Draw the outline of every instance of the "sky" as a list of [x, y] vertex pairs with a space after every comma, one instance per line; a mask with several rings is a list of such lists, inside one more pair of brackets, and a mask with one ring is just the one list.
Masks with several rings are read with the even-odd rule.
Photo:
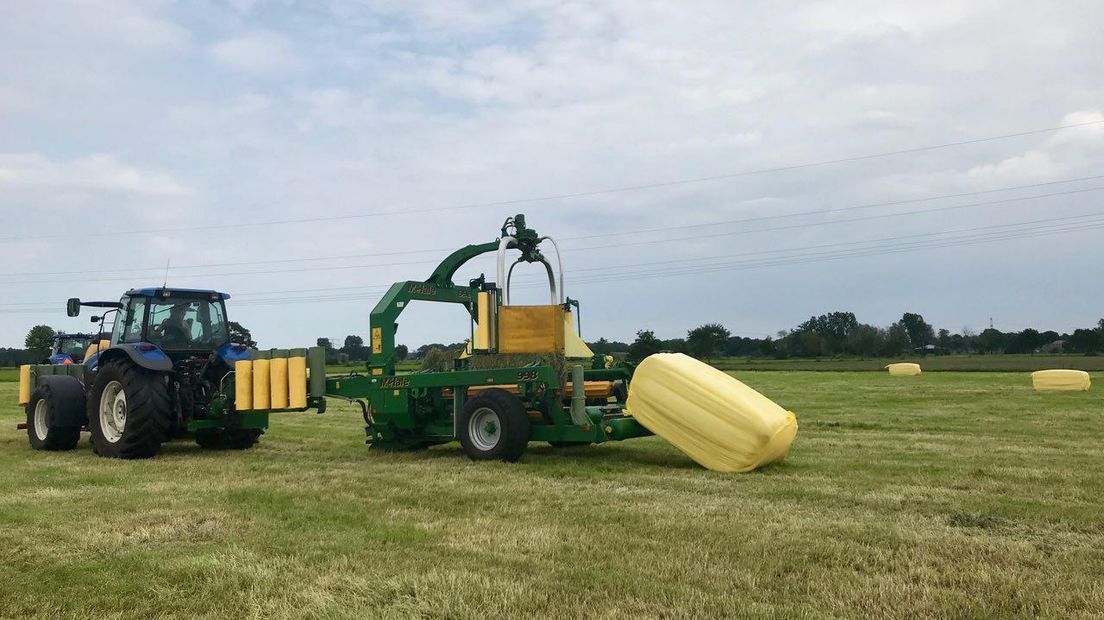
[[[671, 339], [704, 322], [720, 322], [739, 335], [763, 338], [825, 311], [853, 311], [862, 322], [886, 326], [908, 310], [952, 331], [1033, 327], [1063, 331], [1094, 324], [1104, 315], [1104, 290], [1098, 282], [1104, 251], [1104, 4], [1091, 0], [1058, 3], [858, 0], [834, 2], [437, 0], [0, 2], [0, 247], [0, 346], [21, 346], [28, 328], [41, 322], [66, 331], [88, 330], [87, 319], [65, 317], [66, 298], [117, 299], [128, 288], [162, 284], [230, 292], [228, 312], [264, 347], [312, 346], [318, 337], [368, 336], [369, 311], [392, 281], [425, 279], [452, 248], [495, 240], [505, 218], [523, 212], [530, 226], [558, 241], [566, 271], [565, 293], [580, 302], [583, 337], [629, 340], [642, 328]], [[464, 340], [471, 328], [461, 307], [413, 303], [401, 318], [397, 341], [411, 345]], [[545, 303], [549, 293], [536, 266], [516, 271], [514, 302]], [[496, 269], [493, 255], [471, 262], [455, 279], [459, 283]]]

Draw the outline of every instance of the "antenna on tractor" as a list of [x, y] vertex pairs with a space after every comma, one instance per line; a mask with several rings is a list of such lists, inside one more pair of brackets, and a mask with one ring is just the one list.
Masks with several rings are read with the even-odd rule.
[[167, 288], [167, 281], [170, 267], [171, 257], [166, 259], [166, 267], [164, 279], [162, 288]]

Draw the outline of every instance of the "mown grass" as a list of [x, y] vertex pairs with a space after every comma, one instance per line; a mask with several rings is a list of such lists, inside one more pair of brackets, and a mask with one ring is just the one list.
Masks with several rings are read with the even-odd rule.
[[1098, 393], [1036, 394], [1023, 374], [940, 373], [900, 379], [873, 373], [747, 372], [736, 376], [796, 412], [802, 429], [787, 461], [745, 476], [705, 472], [657, 437], [560, 451], [534, 443], [519, 464], [470, 463], [453, 444], [410, 455], [367, 451], [358, 412], [335, 401], [327, 414], [280, 415], [257, 448], [241, 453], [209, 453], [187, 443], [171, 444], [155, 461], [123, 462], [95, 458], [85, 440], [73, 453], [32, 452], [15, 424], [20, 418], [13, 382], [0, 386], [0, 617], [105, 617], [514, 618], [521, 617], [978, 618], [1088, 618], [1104, 616], [1104, 449], [1104, 410]]

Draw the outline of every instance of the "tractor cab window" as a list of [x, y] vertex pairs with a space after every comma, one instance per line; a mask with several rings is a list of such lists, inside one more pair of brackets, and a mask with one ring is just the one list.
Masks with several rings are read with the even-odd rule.
[[[120, 314], [124, 315], [116, 318], [112, 341], [132, 343], [141, 342], [142, 338], [146, 312], [146, 299], [141, 297], [129, 297], [124, 300], [126, 304]], [[116, 341], [115, 336], [116, 330], [121, 334], [121, 338]]]
[[58, 353], [68, 355], [74, 359], [78, 359], [82, 358], [84, 353], [88, 346], [90, 340], [83, 338], [67, 338], [59, 340], [58, 347]]
[[229, 340], [224, 311], [221, 302], [204, 299], [155, 299], [149, 301], [149, 328], [148, 341], [167, 350], [214, 350]]

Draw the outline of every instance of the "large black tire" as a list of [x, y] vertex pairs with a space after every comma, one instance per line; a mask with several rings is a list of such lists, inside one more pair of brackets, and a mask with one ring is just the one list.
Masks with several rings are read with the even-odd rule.
[[260, 429], [231, 429], [201, 429], [195, 432], [195, 442], [205, 449], [228, 450], [242, 450], [251, 448], [257, 443], [264, 431]]
[[[91, 432], [94, 451], [101, 456], [113, 458], [133, 459], [154, 457], [158, 453], [162, 444], [170, 438], [173, 417], [169, 390], [166, 375], [141, 368], [126, 360], [110, 360], [99, 369], [87, 405], [88, 426]], [[108, 427], [104, 427], [105, 420], [101, 418], [101, 403], [106, 387], [116, 382], [121, 385], [121, 391], [124, 397], [123, 409], [125, 414], [121, 430], [113, 426], [113, 420], [107, 421]]]
[[65, 451], [73, 449], [79, 441], [81, 426], [58, 425], [59, 413], [64, 408], [83, 407], [84, 399], [78, 388], [75, 394], [69, 393], [65, 390], [54, 390], [50, 384], [42, 384], [35, 389], [25, 409], [29, 444], [33, 450]]
[[481, 391], [466, 402], [458, 424], [459, 439], [463, 449], [472, 460], [500, 460], [508, 462], [517, 461], [526, 449], [531, 433], [530, 423], [525, 406], [515, 395], [498, 388], [493, 388]]

